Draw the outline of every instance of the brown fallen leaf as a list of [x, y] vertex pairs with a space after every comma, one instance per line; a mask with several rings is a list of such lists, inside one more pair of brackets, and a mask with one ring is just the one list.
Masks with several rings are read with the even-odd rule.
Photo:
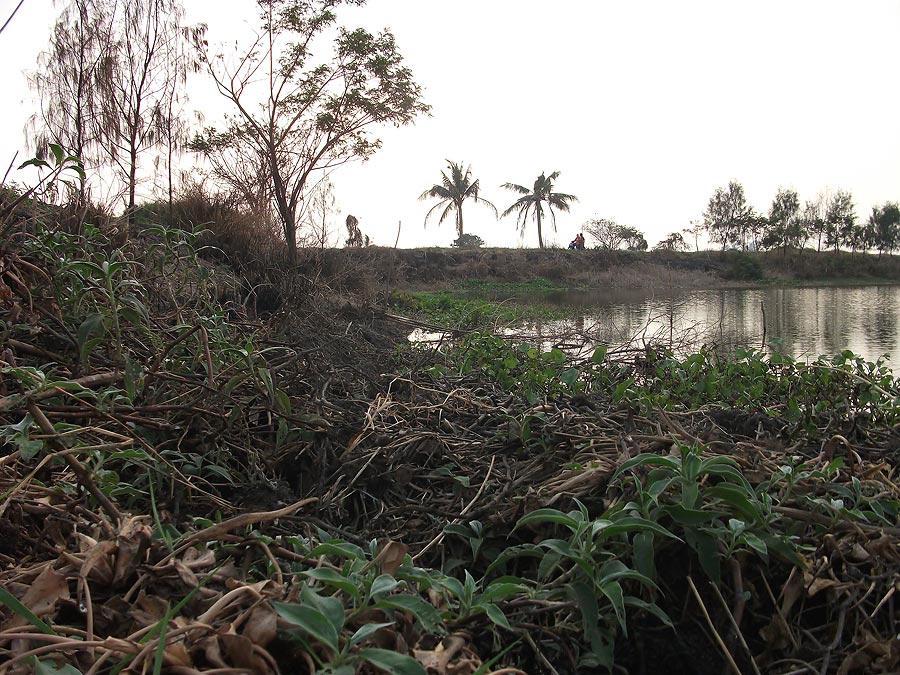
[[432, 650], [414, 650], [414, 655], [417, 661], [430, 673], [434, 675], [471, 675], [481, 667], [482, 663], [477, 655], [468, 645], [469, 640], [461, 634], [454, 634], [447, 637]]
[[[104, 585], [111, 585], [113, 580], [113, 557], [116, 550], [116, 542], [109, 540], [105, 540], [100, 542], [96, 542], [86, 550], [86, 555], [83, 563], [79, 571], [79, 576], [97, 581]], [[86, 545], [92, 539], [85, 536], [82, 541], [82, 545]]]
[[134, 577], [138, 566], [144, 562], [145, 553], [150, 545], [152, 531], [149, 526], [147, 516], [129, 518], [122, 525], [116, 539], [117, 549], [113, 571], [112, 583], [115, 588]]
[[203, 639], [197, 646], [202, 652], [209, 664], [217, 668], [225, 669], [229, 667], [222, 655], [221, 646], [217, 635], [212, 635]]
[[253, 649], [253, 643], [247, 637], [233, 634], [220, 634], [219, 639], [225, 650], [226, 656], [231, 666], [238, 668], [248, 668], [258, 673], [269, 673], [270, 669], [265, 660], [255, 653]]
[[379, 564], [379, 568], [382, 574], [387, 574], [393, 576], [402, 564], [405, 557], [408, 552], [408, 546], [400, 542], [394, 541], [388, 541], [376, 557], [375, 561]]
[[[65, 576], [55, 571], [49, 562], [32, 583], [21, 599], [22, 604], [39, 617], [43, 617], [53, 613], [58, 602], [70, 598], [68, 583]], [[26, 625], [29, 620], [16, 614], [3, 624], [0, 630], [5, 630]]]
[[269, 605], [259, 605], [252, 610], [243, 627], [242, 634], [254, 644], [264, 648], [270, 644], [276, 637], [277, 614]]

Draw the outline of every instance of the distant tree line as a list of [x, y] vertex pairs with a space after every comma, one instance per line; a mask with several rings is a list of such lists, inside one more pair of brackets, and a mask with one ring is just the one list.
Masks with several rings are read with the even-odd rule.
[[802, 207], [796, 190], [784, 188], [779, 189], [766, 213], [757, 213], [747, 202], [743, 187], [739, 182], [731, 181], [727, 187], [717, 189], [711, 198], [703, 215], [703, 224], [710, 241], [721, 245], [723, 251], [727, 248], [782, 249], [785, 255], [790, 248], [802, 250], [811, 241], [815, 241], [817, 251], [821, 251], [823, 246], [828, 249], [874, 250], [891, 253], [900, 246], [900, 209], [896, 202], [888, 202], [874, 207], [867, 219], [861, 220], [857, 216], [851, 193], [840, 189], [832, 194], [822, 193], [815, 199], [805, 201]]

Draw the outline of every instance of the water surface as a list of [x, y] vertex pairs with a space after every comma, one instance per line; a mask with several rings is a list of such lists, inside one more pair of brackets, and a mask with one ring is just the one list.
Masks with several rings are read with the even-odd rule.
[[786, 354], [797, 358], [836, 354], [847, 349], [872, 361], [886, 354], [900, 354], [898, 319], [900, 315], [900, 285], [877, 285], [845, 287], [777, 287], [746, 289], [692, 290], [661, 294], [642, 289], [601, 289], [589, 291], [558, 291], [536, 297], [516, 297], [509, 300], [519, 302], [532, 302], [571, 310], [575, 319], [530, 326], [541, 337], [567, 327], [594, 344], [640, 344], [652, 340], [671, 342], [675, 347], [711, 344], [761, 348]]

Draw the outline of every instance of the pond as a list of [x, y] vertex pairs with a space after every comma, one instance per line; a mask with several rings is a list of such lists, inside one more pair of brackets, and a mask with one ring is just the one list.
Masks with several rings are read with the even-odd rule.
[[837, 354], [846, 349], [872, 361], [886, 354], [900, 354], [900, 333], [897, 326], [900, 313], [900, 285], [873, 285], [869, 286], [786, 287], [698, 290], [659, 294], [643, 289], [600, 289], [589, 291], [555, 291], [535, 297], [511, 297], [508, 301], [533, 303], [571, 310], [574, 318], [563, 322], [548, 322], [527, 327], [540, 342], [566, 332], [582, 337], [585, 347], [601, 344], [642, 346], [647, 341], [662, 341], [678, 350], [694, 348], [702, 344], [713, 344], [722, 347], [753, 347], [778, 352], [798, 358]]

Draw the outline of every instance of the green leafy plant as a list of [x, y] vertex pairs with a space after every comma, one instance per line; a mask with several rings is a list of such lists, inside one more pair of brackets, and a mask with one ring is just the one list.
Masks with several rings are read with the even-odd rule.
[[[716, 582], [720, 582], [722, 561], [730, 558], [739, 550], [750, 551], [765, 558], [771, 549], [790, 560], [796, 560], [796, 551], [789, 538], [774, 531], [771, 526], [776, 517], [772, 510], [771, 498], [766, 494], [757, 494], [733, 459], [723, 456], [701, 457], [701, 447], [697, 445], [677, 444], [678, 455], [641, 454], [621, 464], [613, 476], [614, 481], [640, 467], [649, 469], [645, 478], [633, 477], [637, 497], [622, 506], [623, 512], [637, 514], [651, 522], [660, 523], [680, 536], [695, 553], [703, 570]], [[640, 567], [650, 574], [649, 553], [656, 548], [651, 537], [640, 542], [642, 551]]]

